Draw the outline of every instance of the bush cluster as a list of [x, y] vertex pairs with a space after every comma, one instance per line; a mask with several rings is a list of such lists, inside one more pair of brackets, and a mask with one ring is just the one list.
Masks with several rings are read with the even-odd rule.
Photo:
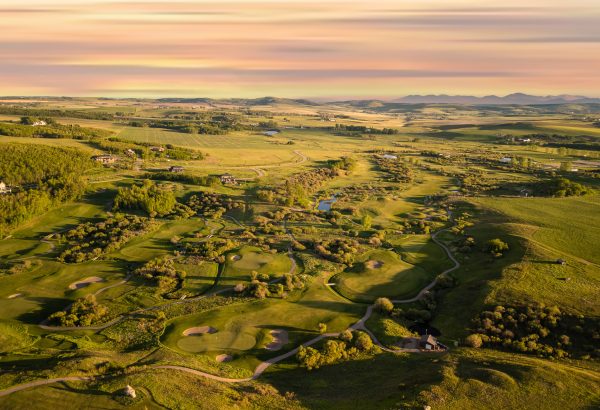
[[157, 226], [156, 222], [147, 218], [135, 216], [116, 215], [101, 222], [80, 224], [75, 228], [68, 231], [62, 236], [68, 243], [67, 248], [59, 255], [58, 260], [63, 262], [78, 263], [96, 258], [103, 254], [111, 252], [120, 248], [121, 246], [134, 237], [148, 232]]

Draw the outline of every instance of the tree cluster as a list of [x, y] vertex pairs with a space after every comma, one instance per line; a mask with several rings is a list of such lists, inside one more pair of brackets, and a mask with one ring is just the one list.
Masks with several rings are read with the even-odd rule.
[[171, 213], [174, 209], [177, 203], [175, 196], [173, 192], [162, 187], [149, 180], [145, 180], [142, 185], [133, 185], [128, 188], [121, 188], [119, 189], [114, 201], [113, 209], [117, 211], [128, 210], [142, 210], [152, 217], [157, 216], [165, 216]]
[[135, 216], [116, 215], [101, 222], [95, 223], [90, 222], [78, 225], [77, 227], [66, 232], [63, 237], [68, 243], [67, 248], [59, 255], [58, 260], [63, 262], [78, 263], [96, 258], [104, 254], [117, 250], [132, 238], [148, 232], [158, 225], [153, 220], [146, 218]]
[[83, 298], [77, 299], [70, 307], [65, 310], [56, 312], [49, 316], [48, 322], [67, 327], [80, 326], [89, 326], [100, 321], [102, 319], [108, 314], [109, 310], [107, 307], [98, 303], [94, 295], [90, 294]]
[[348, 265], [352, 265], [356, 255], [359, 251], [359, 244], [356, 240], [344, 238], [338, 238], [334, 239], [318, 240], [313, 242], [313, 248], [317, 254], [326, 259], [339, 263]]
[[502, 347], [514, 351], [561, 358], [576, 354], [583, 356], [590, 354], [600, 357], [600, 350], [597, 346], [600, 339], [600, 330], [598, 320], [581, 316], [576, 317], [564, 315], [557, 306], [548, 306], [541, 304], [531, 304], [529, 305], [509, 307], [497, 306], [492, 310], [482, 312], [473, 321], [472, 329], [473, 334], [466, 342], [472, 347], [485, 346]]
[[370, 337], [367, 333], [359, 331], [355, 332], [346, 331], [341, 334], [342, 340], [329, 340], [325, 342], [321, 350], [310, 347], [300, 346], [296, 358], [300, 365], [310, 370], [317, 369], [322, 366], [329, 365], [349, 360], [356, 357], [362, 352], [370, 352], [373, 347], [373, 343]]

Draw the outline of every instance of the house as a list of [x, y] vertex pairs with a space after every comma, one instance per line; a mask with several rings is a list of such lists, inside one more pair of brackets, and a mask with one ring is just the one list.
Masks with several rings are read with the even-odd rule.
[[383, 157], [384, 159], [395, 160], [398, 158], [396, 155], [388, 154], [384, 154]]
[[513, 161], [511, 157], [504, 157], [499, 160], [502, 163], [512, 163], [512, 161]]
[[158, 146], [153, 146], [149, 148], [151, 149], [150, 150], [154, 152], [164, 152], [166, 148]]
[[223, 174], [222, 176], [221, 174], [220, 180], [222, 184], [237, 184], [237, 180], [236, 179], [233, 175], [229, 174]]
[[184, 167], [180, 166], [172, 166], [169, 168], [169, 172], [176, 173], [180, 173], [184, 172]]
[[103, 164], [111, 164], [115, 163], [117, 159], [115, 156], [108, 154], [102, 154], [104, 155], [99, 155], [92, 157], [92, 159]]
[[268, 136], [274, 136], [278, 134], [280, 132], [276, 130], [271, 130], [263, 132], [263, 135]]
[[128, 156], [132, 157], [136, 157], [136, 155], [135, 151], [131, 149], [127, 149], [126, 151], [125, 149], [125, 154]]
[[422, 335], [419, 341], [418, 345], [420, 349], [435, 351], [438, 350], [443, 350], [443, 347], [439, 344], [438, 343], [436, 338], [429, 334], [424, 334], [426, 335]]
[[7, 186], [4, 182], [0, 181], [0, 194], [6, 194], [11, 192], [13, 190], [8, 186]]
[[33, 126], [46, 126], [47, 124], [47, 122], [42, 120], [38, 120], [31, 124]]

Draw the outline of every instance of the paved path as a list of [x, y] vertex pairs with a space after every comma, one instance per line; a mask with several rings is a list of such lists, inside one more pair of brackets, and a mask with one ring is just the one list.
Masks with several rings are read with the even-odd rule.
[[49, 379], [39, 380], [27, 383], [14, 386], [0, 391], [0, 397], [8, 395], [12, 393], [34, 387], [50, 384], [61, 382], [70, 381], [88, 381], [93, 379], [92, 375], [87, 377], [69, 376], [71, 377], [65, 377]]

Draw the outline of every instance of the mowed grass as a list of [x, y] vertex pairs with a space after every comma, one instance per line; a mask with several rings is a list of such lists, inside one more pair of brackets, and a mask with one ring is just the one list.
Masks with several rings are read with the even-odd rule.
[[274, 279], [290, 272], [292, 265], [291, 261], [287, 255], [283, 253], [278, 253], [274, 254], [263, 251], [259, 248], [251, 246], [242, 246], [242, 247], [227, 254], [223, 270], [218, 282], [219, 286], [231, 286], [243, 282], [247, 282], [251, 280], [251, 274], [254, 270], [259, 273], [268, 274]]
[[183, 289], [194, 296], [202, 294], [215, 285], [218, 274], [218, 263], [204, 261], [199, 264], [175, 263], [175, 268], [186, 272]]
[[394, 252], [386, 250], [375, 250], [361, 256], [352, 268], [334, 276], [335, 290], [344, 296], [354, 301], [369, 302], [379, 297], [400, 298], [408, 298], [413, 296], [432, 280], [435, 274], [430, 273], [419, 267], [406, 263]]
[[[0, 309], [3, 319], [18, 319], [25, 323], [36, 324], [45, 319], [50, 314], [67, 306], [71, 301], [97, 291], [104, 287], [115, 284], [125, 277], [123, 271], [124, 265], [114, 261], [92, 261], [80, 264], [64, 264], [44, 259], [41, 264], [31, 271], [0, 277]], [[90, 277], [102, 277], [102, 282], [91, 283], [78, 289], [70, 289], [69, 285]], [[97, 298], [101, 300], [108, 295], [101, 294]], [[17, 297], [9, 298], [10, 295], [21, 294]]]
[[[303, 342], [318, 335], [318, 323], [326, 323], [329, 331], [342, 331], [364, 314], [365, 307], [351, 303], [332, 292], [325, 286], [324, 277], [314, 277], [308, 288], [301, 292], [296, 291], [287, 299], [272, 298], [230, 305], [204, 312], [183, 316], [170, 321], [161, 339], [164, 345], [181, 353], [194, 353], [205, 354], [212, 358], [221, 353], [233, 354], [234, 358], [233, 365], [252, 370], [260, 361], [277, 354], [264, 349], [265, 345], [271, 341], [268, 331], [275, 329], [282, 329], [288, 332], [289, 342], [279, 353], [285, 352]], [[198, 336], [182, 336], [186, 329], [200, 326], [210, 326], [218, 330], [217, 333]], [[251, 343], [252, 337], [256, 342]]]

